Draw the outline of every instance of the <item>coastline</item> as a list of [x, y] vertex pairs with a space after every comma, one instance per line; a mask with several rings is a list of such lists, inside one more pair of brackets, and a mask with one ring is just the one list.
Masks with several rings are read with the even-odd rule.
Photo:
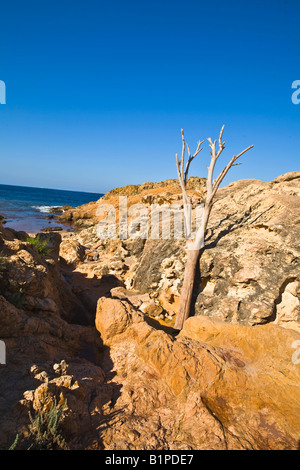
[[23, 232], [27, 233], [31, 235], [36, 235], [39, 233], [51, 233], [55, 232], [60, 233], [66, 233], [74, 231], [74, 225], [64, 222], [62, 224], [56, 216], [51, 216], [51, 218], [48, 216], [40, 217], [39, 220], [44, 222], [40, 228], [36, 227], [35, 229], [30, 229], [30, 225], [26, 230], [26, 222], [24, 227], [23, 223], [17, 224], [14, 223], [14, 219], [5, 217], [3, 214], [0, 214], [0, 223], [4, 228], [8, 228], [16, 231], [17, 232]]
[[0, 184], [0, 213], [2, 217], [3, 224], [10, 227], [15, 230], [33, 233], [44, 232], [58, 231], [61, 226], [61, 230], [68, 230], [72, 228], [69, 220], [61, 220], [60, 217], [65, 211], [71, 211], [80, 206], [93, 200], [97, 201], [102, 194], [100, 194], [76, 191], [58, 190], [43, 188], [32, 188], [26, 187], [5, 185]]

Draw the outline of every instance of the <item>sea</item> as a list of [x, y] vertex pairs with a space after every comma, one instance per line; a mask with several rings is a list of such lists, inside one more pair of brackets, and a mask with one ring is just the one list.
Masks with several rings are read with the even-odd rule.
[[5, 226], [20, 231], [24, 231], [28, 233], [37, 233], [41, 231], [46, 227], [56, 227], [61, 226], [64, 230], [71, 227], [59, 224], [50, 216], [54, 214], [56, 209], [65, 206], [69, 206], [76, 207], [89, 202], [98, 200], [104, 194], [64, 190], [30, 187], [6, 185], [0, 184], [0, 213], [5, 219]]

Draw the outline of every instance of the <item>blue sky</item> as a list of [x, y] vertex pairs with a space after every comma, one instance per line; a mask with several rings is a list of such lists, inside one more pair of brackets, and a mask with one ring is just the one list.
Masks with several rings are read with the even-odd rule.
[[[300, 0], [228, 1], [163, 0], [141, 1], [132, 0], [26, 1], [10, 0], [1, 4], [0, 57], [0, 79], [7, 83], [6, 105], [0, 105], [0, 183], [99, 192], [103, 192], [118, 186], [176, 178], [175, 153], [181, 151], [181, 127], [191, 148], [196, 148], [197, 139], [217, 138], [221, 125], [225, 124], [224, 138], [227, 146], [215, 171], [221, 170], [233, 154], [252, 144], [256, 147], [243, 157], [243, 164], [232, 169], [223, 183], [243, 178], [255, 178], [268, 181], [286, 172], [299, 170], [300, 128], [300, 106], [292, 103], [292, 82], [300, 79], [299, 47], [300, 43]], [[190, 175], [205, 176], [210, 157], [207, 140], [204, 148], [192, 165]]]

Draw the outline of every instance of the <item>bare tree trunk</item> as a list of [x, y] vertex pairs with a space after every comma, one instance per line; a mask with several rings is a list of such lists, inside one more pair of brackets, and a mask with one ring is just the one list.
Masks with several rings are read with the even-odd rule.
[[[231, 167], [241, 163], [234, 163], [246, 152], [252, 148], [253, 146], [247, 148], [237, 155], [234, 155], [227, 165], [214, 181], [213, 175], [215, 166], [218, 159], [225, 147], [225, 143], [222, 140], [224, 125], [220, 132], [218, 142], [219, 150], [216, 149], [217, 140], [213, 141], [209, 138], [208, 140], [210, 144], [211, 152], [211, 161], [208, 170], [208, 174], [206, 192], [206, 199], [201, 224], [196, 233], [196, 237], [193, 241], [189, 240], [187, 247], [187, 258], [183, 283], [181, 291], [180, 303], [174, 328], [181, 330], [185, 320], [189, 317], [193, 292], [197, 263], [199, 259], [200, 251], [204, 246], [205, 242], [205, 234], [214, 199], [220, 184]], [[201, 145], [203, 142], [198, 141], [198, 146], [195, 154], [191, 157], [188, 145], [185, 142], [183, 130], [182, 131], [182, 156], [180, 162], [176, 153], [176, 162], [179, 181], [182, 189], [186, 225], [191, 223], [191, 214], [188, 213], [187, 206], [190, 201], [186, 191], [188, 176], [188, 172], [190, 163], [201, 150]], [[184, 172], [184, 157], [186, 144], [188, 150], [189, 158], [186, 167]], [[186, 232], [189, 236], [192, 232], [187, 228]]]
[[187, 258], [186, 263], [183, 283], [180, 296], [180, 302], [179, 309], [177, 313], [176, 320], [174, 328], [181, 330], [185, 321], [188, 317], [190, 313], [192, 299], [194, 287], [194, 283], [196, 272], [197, 264], [199, 260], [200, 252], [204, 246], [205, 234], [210, 213], [212, 206], [210, 205], [205, 207], [202, 216], [201, 224], [197, 232], [195, 240], [187, 245]]
[[180, 300], [180, 304], [178, 312], [176, 316], [176, 320], [174, 328], [180, 330], [182, 329], [184, 322], [189, 315], [191, 305], [194, 286], [194, 282], [196, 271], [197, 263], [199, 258], [200, 250], [189, 250], [187, 253], [187, 259], [185, 269], [183, 284], [181, 290]]

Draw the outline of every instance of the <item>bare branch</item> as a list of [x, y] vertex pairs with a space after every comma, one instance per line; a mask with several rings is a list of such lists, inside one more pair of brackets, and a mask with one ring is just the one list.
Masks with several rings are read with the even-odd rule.
[[207, 138], [210, 144], [211, 152], [210, 150], [211, 158], [211, 162], [208, 168], [207, 189], [207, 202], [211, 197], [211, 195], [213, 191], [214, 184], [213, 180], [213, 176], [215, 165], [218, 159], [225, 147], [225, 142], [222, 142], [222, 138], [224, 129], [225, 126], [223, 125], [220, 132], [218, 140], [219, 145], [219, 149], [217, 153], [216, 148], [217, 141], [216, 139], [213, 143], [211, 139], [212, 138]]
[[182, 177], [182, 169], [181, 160], [179, 160], [178, 155], [177, 153], [176, 155], [176, 164], [178, 176], [178, 178], [183, 194], [185, 194], [185, 188], [184, 181]]
[[191, 157], [189, 146], [187, 142], [186, 144], [188, 152], [189, 160]]
[[212, 191], [209, 198], [208, 198], [206, 203], [211, 204], [214, 197], [217, 191], [219, 186], [224, 178], [231, 167], [239, 164], [241, 163], [235, 164], [235, 161], [239, 158], [245, 153], [254, 147], [253, 144], [245, 149], [239, 154], [237, 156], [233, 156], [232, 158], [225, 168], [224, 168], [216, 179], [213, 185]]
[[[183, 194], [185, 199], [189, 201], [186, 191], [187, 184], [188, 178], [188, 174], [190, 165], [193, 160], [203, 148], [201, 146], [204, 141], [198, 141], [197, 147], [195, 152], [192, 156], [190, 150], [188, 143], [185, 142], [184, 132], [181, 128], [182, 142], [182, 153], [180, 161], [177, 153], [176, 156], [176, 162], [178, 177]], [[188, 154], [188, 160], [184, 171], [185, 151], [186, 147]]]
[[190, 151], [188, 144], [186, 144], [187, 146], [189, 158], [187, 163], [184, 177], [185, 181], [186, 186], [187, 185], [188, 177], [188, 173], [190, 164], [193, 160], [199, 153], [202, 149], [202, 147], [201, 146], [204, 141], [198, 141], [197, 149], [196, 150], [192, 157]]
[[[190, 198], [187, 193], [187, 189], [188, 175], [190, 165], [192, 161], [202, 149], [201, 144], [205, 141], [198, 141], [197, 149], [193, 155], [191, 155], [189, 146], [185, 141], [183, 129], [181, 129], [182, 141], [182, 150], [181, 159], [180, 161], [177, 153], [176, 156], [176, 164], [179, 182], [181, 187], [183, 199], [184, 212], [185, 226], [186, 236], [189, 237], [191, 232], [191, 203]], [[185, 170], [184, 169], [185, 151], [187, 147], [188, 159]]]
[[182, 139], [182, 150], [181, 167], [181, 175], [183, 175], [184, 162], [185, 150], [185, 141], [183, 129], [181, 129]]
[[224, 149], [225, 147], [225, 142], [222, 142], [222, 138], [225, 126], [226, 125], [223, 125], [219, 135], [219, 150], [217, 156], [217, 160]]

